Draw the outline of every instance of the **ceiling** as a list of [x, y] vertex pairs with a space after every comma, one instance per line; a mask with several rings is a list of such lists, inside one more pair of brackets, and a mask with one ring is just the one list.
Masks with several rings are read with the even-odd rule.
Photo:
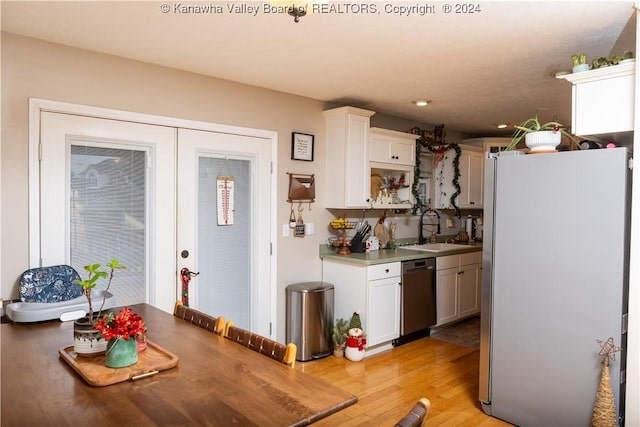
[[[546, 108], [540, 118], [551, 120], [554, 116], [567, 126], [571, 123], [571, 86], [566, 80], [554, 78], [556, 72], [570, 69], [572, 53], [586, 53], [589, 60], [635, 49], [635, 23], [633, 1], [481, 1], [475, 13], [444, 13], [445, 2], [349, 2], [324, 4], [327, 13], [311, 13], [296, 22], [285, 10], [292, 1], [242, 2], [69, 1], [4, 1], [0, 3], [2, 19], [2, 30], [57, 43], [152, 63], [343, 105], [351, 105], [425, 124], [445, 124], [446, 128], [478, 136], [501, 135], [494, 125], [498, 123], [518, 123], [531, 116], [537, 108]], [[426, 14], [398, 15], [396, 7], [431, 5]], [[411, 101], [424, 98], [433, 101], [428, 107], [417, 108]], [[191, 6], [214, 7], [209, 13], [186, 9]], [[162, 4], [168, 5], [168, 12], [163, 13]], [[254, 15], [248, 7], [258, 7]], [[278, 13], [278, 5], [286, 12]]]

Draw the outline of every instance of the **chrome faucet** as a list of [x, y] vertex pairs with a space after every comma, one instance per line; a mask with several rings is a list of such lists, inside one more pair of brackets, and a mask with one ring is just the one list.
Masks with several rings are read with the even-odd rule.
[[433, 212], [437, 217], [437, 234], [441, 234], [440, 215], [437, 211], [431, 208], [427, 208], [422, 211], [422, 212], [419, 223], [419, 229], [418, 244], [424, 244], [425, 240], [423, 232], [424, 223], [423, 222], [424, 215], [428, 212]]

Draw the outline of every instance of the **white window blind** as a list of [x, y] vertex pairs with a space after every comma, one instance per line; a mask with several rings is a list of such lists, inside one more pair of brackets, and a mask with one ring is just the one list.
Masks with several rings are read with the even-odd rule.
[[[250, 177], [251, 162], [246, 160], [236, 160], [207, 157], [199, 157], [198, 207], [197, 224], [198, 257], [197, 261], [200, 274], [197, 279], [199, 307], [206, 307], [208, 311], [232, 320], [237, 326], [250, 329], [249, 307], [250, 295], [250, 276], [249, 272], [250, 258]], [[233, 177], [234, 188], [233, 195], [233, 225], [218, 225], [217, 210], [217, 176]]]
[[[146, 168], [146, 155], [144, 151], [77, 145], [71, 145], [70, 178], [70, 256], [71, 264], [83, 278], [87, 278], [83, 266], [89, 264], [99, 263], [103, 265], [113, 259], [118, 259], [128, 269], [116, 271], [110, 291], [115, 295], [118, 306], [145, 302], [146, 287], [145, 280], [146, 256], [146, 189], [147, 185]], [[107, 281], [103, 279], [97, 288], [106, 288]]]

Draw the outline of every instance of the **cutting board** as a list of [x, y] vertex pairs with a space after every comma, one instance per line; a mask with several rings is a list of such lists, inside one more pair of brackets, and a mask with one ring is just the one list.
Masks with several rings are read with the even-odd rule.
[[387, 227], [383, 224], [385, 223], [378, 222], [374, 228], [374, 236], [379, 239], [380, 248], [385, 248], [389, 240], [389, 233]]

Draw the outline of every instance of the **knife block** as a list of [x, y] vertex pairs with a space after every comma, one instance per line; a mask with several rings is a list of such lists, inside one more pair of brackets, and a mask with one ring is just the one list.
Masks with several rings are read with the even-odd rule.
[[364, 253], [366, 250], [366, 246], [365, 242], [358, 238], [355, 238], [351, 240], [351, 252], [358, 253]]

